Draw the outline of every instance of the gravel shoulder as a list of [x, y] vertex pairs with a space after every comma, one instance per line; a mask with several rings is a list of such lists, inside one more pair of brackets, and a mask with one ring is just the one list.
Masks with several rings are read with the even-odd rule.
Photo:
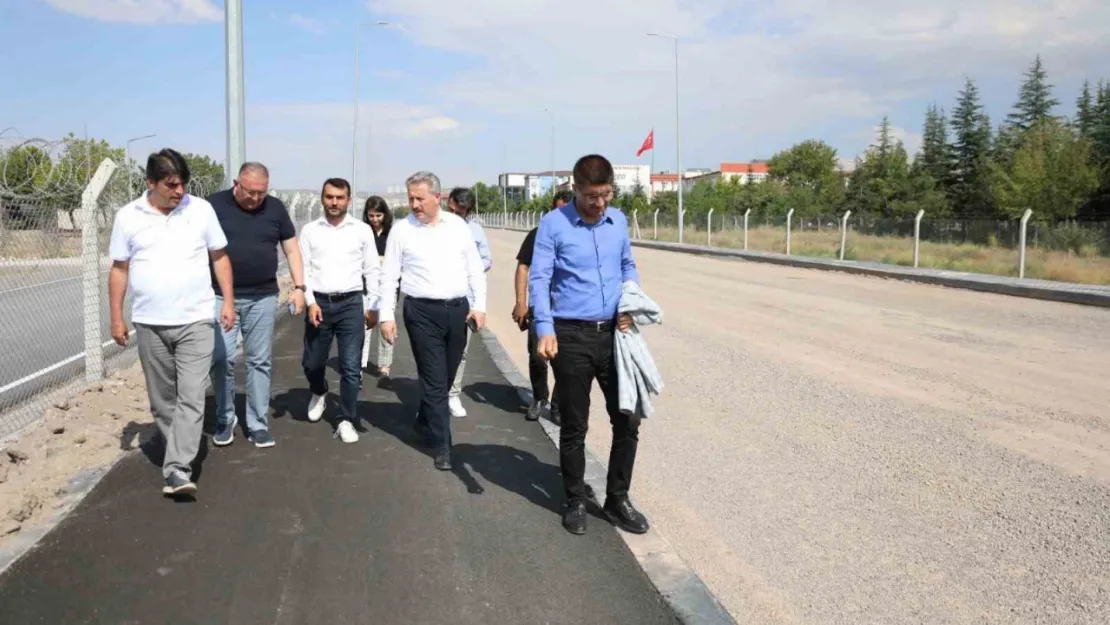
[[[649, 345], [667, 383], [654, 418], [643, 428], [633, 496], [740, 623], [1110, 623], [1110, 383], [1105, 374], [1110, 345], [1110, 310], [1000, 296], [841, 274], [634, 249], [646, 290], [665, 310], [665, 325], [647, 330]], [[523, 233], [488, 230], [495, 261], [490, 277], [490, 327], [526, 372], [525, 336], [511, 324], [512, 274]], [[601, 459], [609, 452], [608, 424], [596, 391], [588, 444]]]

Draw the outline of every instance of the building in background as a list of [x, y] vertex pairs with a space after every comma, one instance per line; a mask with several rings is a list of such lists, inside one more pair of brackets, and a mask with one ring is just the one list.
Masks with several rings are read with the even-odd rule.
[[621, 195], [633, 195], [638, 185], [646, 197], [650, 197], [651, 193], [651, 171], [649, 165], [614, 165], [614, 179], [615, 185]]
[[721, 163], [719, 171], [722, 179], [727, 181], [738, 178], [740, 184], [755, 183], [764, 181], [769, 175], [769, 170], [768, 163], [764, 161], [755, 160], [750, 162], [731, 162]]
[[533, 173], [503, 173], [498, 176], [498, 187], [504, 191], [508, 205], [530, 201], [536, 198], [540, 198], [550, 193], [552, 186], [556, 187], [556, 190], [568, 185], [571, 179], [572, 172], [563, 170], [555, 170], [553, 179], [551, 170], [543, 172]]

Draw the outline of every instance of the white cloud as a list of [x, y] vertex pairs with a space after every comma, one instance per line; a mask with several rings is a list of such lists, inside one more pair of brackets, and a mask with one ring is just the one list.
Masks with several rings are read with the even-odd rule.
[[[1043, 54], [1052, 80], [1059, 84], [1086, 73], [1096, 78], [1110, 49], [1110, 39], [1102, 34], [1110, 19], [1110, 4], [1102, 0], [937, 0], [923, 4], [915, 0], [861, 0], [851, 3], [831, 3], [826, 0], [639, 0], [635, 3], [600, 0], [472, 0], [465, 11], [440, 0], [368, 0], [375, 14], [405, 25], [408, 33], [418, 44], [476, 55], [481, 61], [439, 86], [445, 105], [481, 112], [509, 123], [527, 121], [541, 125], [545, 106], [554, 109], [560, 136], [560, 160], [591, 149], [627, 149], [629, 160], [646, 128], [655, 127], [659, 159], [673, 155], [674, 71], [671, 41], [645, 36], [656, 29], [680, 37], [681, 87], [684, 159], [688, 166], [715, 166], [719, 160], [765, 157], [805, 137], [827, 138], [848, 158], [868, 146], [871, 128], [887, 113], [897, 126], [919, 128], [927, 102], [936, 100], [949, 109], [966, 75], [981, 81], [1015, 83], [1036, 53]], [[911, 153], [921, 142], [918, 133], [901, 130]], [[986, 94], [1008, 105], [1017, 94]], [[546, 145], [531, 148], [538, 158]]]
[[[362, 103], [359, 109], [358, 156], [360, 189], [366, 189], [368, 184], [377, 189], [398, 185], [408, 175], [417, 170], [448, 171], [444, 179], [472, 181], [480, 174], [475, 165], [451, 168], [453, 164], [466, 159], [468, 135], [476, 129], [449, 116], [434, 107], [391, 102]], [[340, 102], [319, 103], [307, 102], [294, 104], [269, 104], [248, 106], [248, 158], [264, 161], [272, 171], [275, 188], [309, 187], [331, 176], [351, 177], [353, 104]]]
[[224, 12], [209, 0], [45, 0], [46, 3], [60, 11], [83, 17], [105, 22], [136, 24], [172, 23], [187, 24], [195, 23], [218, 22], [223, 20]]
[[315, 35], [325, 35], [328, 31], [327, 26], [323, 20], [294, 13], [288, 17], [290, 23]]

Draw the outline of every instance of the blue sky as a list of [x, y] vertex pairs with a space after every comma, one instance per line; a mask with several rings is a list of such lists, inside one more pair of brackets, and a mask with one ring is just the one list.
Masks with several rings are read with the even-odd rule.
[[[494, 180], [498, 171], [539, 171], [551, 167], [550, 114], [555, 120], [557, 167], [568, 169], [579, 155], [598, 151], [617, 163], [636, 163], [635, 152], [650, 128], [656, 130], [656, 170], [675, 168], [673, 47], [669, 40], [645, 36], [651, 30], [680, 37], [683, 163], [688, 167], [716, 167], [721, 161], [765, 158], [807, 137], [825, 139], [847, 160], [866, 148], [881, 116], [888, 115], [911, 151], [919, 144], [924, 108], [933, 100], [950, 109], [966, 75], [977, 79], [993, 121], [1000, 121], [1014, 101], [1022, 73], [1036, 54], [1042, 55], [1061, 105], [1057, 113], [1071, 116], [1082, 79], [1110, 78], [1110, 4], [1100, 0], [936, 0], [927, 4], [905, 0], [861, 0], [833, 3], [819, 0], [381, 0], [253, 0], [244, 3], [248, 156], [270, 164], [275, 188], [316, 188], [324, 177], [351, 175], [355, 23], [388, 20], [398, 28], [365, 27], [361, 41], [359, 153], [360, 187], [384, 190], [417, 169], [433, 169], [449, 185]], [[137, 157], [164, 145], [224, 159], [224, 41], [222, 0], [4, 0], [0, 5], [0, 53], [6, 65], [0, 85], [0, 129], [13, 126], [24, 136], [51, 138], [84, 133], [122, 146], [129, 138], [155, 133], [159, 136], [132, 144]]]

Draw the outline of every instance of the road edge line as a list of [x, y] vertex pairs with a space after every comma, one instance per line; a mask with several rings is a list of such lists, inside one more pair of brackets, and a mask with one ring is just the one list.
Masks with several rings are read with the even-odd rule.
[[[615, 528], [616, 533], [621, 537], [650, 581], [682, 623], [686, 625], [738, 625], [700, 577], [681, 558], [673, 546], [656, 528], [646, 534], [637, 536]], [[524, 405], [530, 405], [532, 398], [531, 386], [528, 380], [519, 370], [493, 331], [486, 327], [481, 330], [480, 335], [489, 354], [504, 379], [515, 388]], [[586, 480], [598, 494], [605, 492], [607, 465], [599, 461], [587, 446], [586, 451]], [[558, 449], [560, 427], [542, 418], [539, 422], [551, 443]]]

